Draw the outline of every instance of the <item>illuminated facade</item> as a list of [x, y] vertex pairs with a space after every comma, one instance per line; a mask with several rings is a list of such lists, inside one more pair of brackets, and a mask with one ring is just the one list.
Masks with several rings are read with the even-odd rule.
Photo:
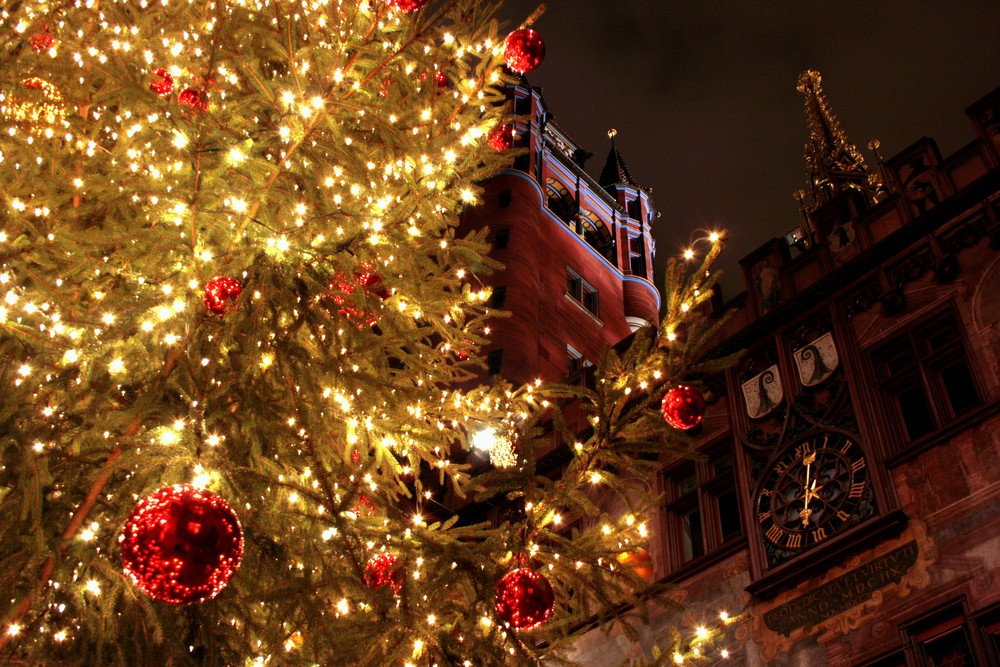
[[583, 167], [589, 155], [553, 123], [539, 90], [524, 84], [509, 88], [515, 128], [515, 150], [521, 151], [512, 167], [484, 184], [483, 204], [469, 209], [462, 218], [465, 230], [489, 226], [494, 257], [506, 267], [490, 277], [494, 307], [515, 313], [510, 319], [496, 319], [491, 334], [492, 344], [484, 351], [491, 375], [499, 373], [518, 384], [540, 377], [551, 381], [573, 376], [599, 360], [604, 350], [643, 325], [658, 325], [660, 297], [653, 278], [654, 242], [650, 233], [657, 215], [648, 191], [635, 183], [613, 143], [600, 179], [592, 178]]
[[722, 662], [719, 646], [705, 652], [720, 664], [912, 667], [923, 665], [984, 666], [1000, 663], [1000, 88], [967, 109], [978, 136], [953, 155], [942, 158], [933, 140], [922, 139], [889, 160], [875, 152], [869, 164], [847, 138], [823, 97], [819, 74], [807, 71], [800, 79], [811, 134], [806, 153], [809, 188], [799, 193], [802, 221], [786, 238], [772, 239], [741, 261], [747, 290], [716, 311], [733, 313], [719, 354], [742, 351], [741, 363], [706, 384], [714, 398], [697, 435], [705, 461], [666, 461], [656, 483], [667, 499], [654, 525], [655, 578], [674, 583], [684, 612], [654, 610], [638, 644], [617, 633], [590, 632], [579, 641], [577, 659], [588, 665], [615, 665], [667, 642], [666, 628], [713, 624], [720, 610], [748, 613], [748, 620], [728, 633], [729, 660]]

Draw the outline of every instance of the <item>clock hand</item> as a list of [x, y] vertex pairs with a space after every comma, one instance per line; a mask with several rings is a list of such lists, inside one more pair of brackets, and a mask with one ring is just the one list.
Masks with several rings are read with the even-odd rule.
[[[807, 507], [810, 500], [810, 488], [811, 464], [816, 460], [816, 452], [813, 451], [803, 458], [803, 461], [806, 465], [806, 476], [804, 486], [805, 492], [803, 501]], [[813, 481], [813, 485], [815, 485], [815, 481]]]
[[808, 507], [811, 500], [815, 495], [815, 490], [816, 480], [812, 480], [812, 484], [810, 486], [811, 470], [811, 464], [815, 462], [816, 452], [812, 451], [802, 459], [806, 466], [806, 476], [804, 486], [804, 503], [803, 508], [799, 514], [803, 527], [808, 525], [812, 510]]

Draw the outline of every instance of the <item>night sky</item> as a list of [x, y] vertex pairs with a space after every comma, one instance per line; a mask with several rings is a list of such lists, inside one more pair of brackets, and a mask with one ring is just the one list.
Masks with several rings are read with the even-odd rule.
[[[945, 158], [975, 138], [964, 109], [1000, 84], [1000, 1], [860, 0], [677, 1], [661, 0], [549, 0], [547, 10], [534, 26], [546, 40], [546, 61], [527, 78], [542, 89], [548, 107], [563, 130], [594, 155], [586, 165], [592, 176], [598, 176], [609, 149], [608, 128], [617, 128], [616, 144], [637, 183], [650, 189], [661, 216], [654, 224], [658, 267], [706, 228], [726, 228], [730, 240], [722, 262], [724, 295], [728, 299], [744, 289], [738, 261], [771, 237], [782, 235], [801, 221], [792, 193], [805, 185], [804, 144], [808, 136], [801, 94], [795, 88], [798, 73], [807, 68], [820, 70], [827, 99], [851, 141], [860, 148], [871, 166], [875, 161], [866, 147], [870, 139], [880, 139], [882, 156], [889, 158], [924, 136], [935, 138]], [[502, 14], [516, 26], [540, 4], [534, 0], [508, 0]]]

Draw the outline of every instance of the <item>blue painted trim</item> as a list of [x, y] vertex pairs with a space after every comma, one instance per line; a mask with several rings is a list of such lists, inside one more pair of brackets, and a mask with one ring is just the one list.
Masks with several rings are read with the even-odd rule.
[[637, 276], [624, 274], [578, 235], [567, 227], [565, 223], [545, 207], [545, 196], [540, 186], [529, 174], [516, 170], [504, 170], [500, 175], [513, 176], [530, 183], [539, 195], [542, 203], [541, 211], [551, 222], [602, 263], [611, 271], [622, 278], [622, 282], [637, 282], [647, 287], [655, 297], [657, 311], [659, 311], [661, 303], [661, 296], [655, 286], [647, 279]]

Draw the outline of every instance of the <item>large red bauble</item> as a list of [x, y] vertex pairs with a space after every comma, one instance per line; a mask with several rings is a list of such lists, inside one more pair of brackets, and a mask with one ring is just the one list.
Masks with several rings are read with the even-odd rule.
[[490, 133], [487, 138], [487, 144], [495, 150], [501, 152], [510, 148], [514, 144], [513, 131], [513, 124], [504, 123], [496, 126]]
[[516, 630], [529, 630], [538, 627], [550, 617], [554, 607], [554, 591], [545, 576], [529, 568], [519, 568], [510, 572], [500, 579], [496, 587], [495, 609], [500, 618]]
[[223, 315], [230, 309], [234, 307], [235, 302], [241, 294], [243, 287], [239, 280], [225, 276], [218, 276], [211, 279], [206, 286], [204, 297], [206, 307], [211, 312], [218, 315]]
[[695, 389], [685, 385], [680, 385], [669, 390], [664, 396], [661, 406], [663, 417], [670, 426], [682, 430], [688, 430], [698, 425], [702, 420], [705, 410], [705, 401], [699, 392]]
[[386, 586], [390, 587], [395, 595], [403, 588], [403, 573], [398, 561], [398, 556], [391, 554], [380, 553], [371, 557], [365, 566], [364, 579], [367, 586], [371, 589], [376, 591]]
[[127, 521], [119, 540], [124, 571], [141, 590], [155, 600], [172, 604], [187, 604], [198, 603], [215, 597], [226, 585], [239, 566], [243, 553], [243, 535], [238, 516], [223, 499], [214, 493], [188, 485], [174, 485], [159, 490], [139, 501]]
[[394, 9], [407, 13], [415, 11], [423, 6], [428, 0], [385, 0], [386, 4]]
[[538, 33], [530, 28], [524, 28], [511, 32], [504, 41], [504, 57], [508, 68], [519, 74], [523, 74], [535, 69], [542, 63], [545, 55], [545, 48], [544, 41]]

